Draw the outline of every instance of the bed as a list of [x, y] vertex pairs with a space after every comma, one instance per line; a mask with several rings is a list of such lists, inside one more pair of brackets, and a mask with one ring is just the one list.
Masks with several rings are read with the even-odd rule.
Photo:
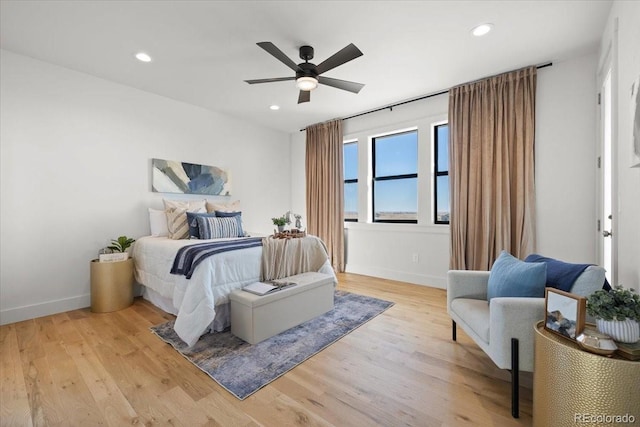
[[134, 271], [137, 282], [143, 285], [143, 297], [165, 311], [177, 316], [174, 328], [179, 337], [189, 346], [195, 344], [201, 335], [209, 331], [222, 331], [229, 326], [229, 293], [248, 284], [263, 279], [267, 271], [268, 278], [273, 279], [310, 271], [316, 271], [336, 276], [329, 262], [325, 246], [321, 240], [314, 236], [308, 236], [302, 239], [292, 239], [288, 242], [277, 239], [262, 239], [263, 245], [218, 253], [202, 261], [193, 271], [190, 280], [184, 275], [170, 274], [177, 252], [183, 247], [211, 242], [243, 241], [243, 238], [206, 240], [175, 240], [165, 237], [146, 236], [137, 240], [132, 251], [135, 267]]

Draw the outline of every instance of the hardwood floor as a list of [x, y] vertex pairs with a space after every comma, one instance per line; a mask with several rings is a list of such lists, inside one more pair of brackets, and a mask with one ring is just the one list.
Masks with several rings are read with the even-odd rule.
[[451, 340], [451, 323], [446, 311], [446, 294], [444, 290], [351, 274], [339, 274], [339, 289], [394, 301], [393, 307], [287, 373], [245, 400], [238, 400], [149, 331], [150, 326], [164, 322], [172, 317], [138, 297], [130, 308], [112, 313], [96, 314], [84, 309], [21, 322], [0, 327], [1, 369], [1, 426], [175, 425], [180, 426], [287, 426], [291, 425], [320, 426], [508, 426], [531, 424], [531, 388], [521, 388], [521, 419], [511, 419], [509, 373], [496, 368], [487, 356], [459, 329], [457, 343]]

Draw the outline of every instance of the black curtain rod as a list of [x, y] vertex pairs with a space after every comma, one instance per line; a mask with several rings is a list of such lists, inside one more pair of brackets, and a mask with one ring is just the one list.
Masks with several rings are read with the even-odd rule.
[[[449, 92], [448, 88], [447, 90], [444, 90], [408, 100], [392, 104], [382, 107], [360, 113], [343, 118], [340, 120], [346, 120], [358, 117], [377, 112], [389, 109], [391, 110], [395, 107], [418, 101], [441, 95], [445, 94]], [[553, 65], [553, 62], [550, 62], [535, 66], [538, 69], [549, 67]], [[465, 83], [466, 84], [492, 77], [491, 76]], [[304, 129], [300, 129], [300, 131], [305, 131], [306, 129], [305, 127]]]

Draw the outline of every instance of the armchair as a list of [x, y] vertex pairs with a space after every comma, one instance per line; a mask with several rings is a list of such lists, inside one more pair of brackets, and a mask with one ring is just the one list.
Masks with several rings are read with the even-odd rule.
[[[544, 298], [516, 297], [496, 297], [487, 302], [489, 271], [474, 271], [452, 270], [447, 273], [447, 309], [452, 321], [452, 338], [455, 342], [458, 324], [491, 359], [501, 369], [511, 370], [512, 379], [512, 417], [519, 418], [519, 371], [533, 372], [534, 362], [534, 324], [545, 317]], [[602, 267], [588, 266], [571, 287], [571, 292], [585, 296], [602, 287], [604, 281], [605, 271]]]

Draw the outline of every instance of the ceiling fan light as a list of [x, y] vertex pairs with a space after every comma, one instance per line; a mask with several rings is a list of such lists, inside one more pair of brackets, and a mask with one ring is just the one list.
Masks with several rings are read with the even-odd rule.
[[309, 91], [313, 90], [317, 87], [318, 83], [318, 81], [316, 78], [312, 77], [304, 76], [306, 77], [300, 77], [296, 80], [296, 84], [297, 88], [303, 91]]

